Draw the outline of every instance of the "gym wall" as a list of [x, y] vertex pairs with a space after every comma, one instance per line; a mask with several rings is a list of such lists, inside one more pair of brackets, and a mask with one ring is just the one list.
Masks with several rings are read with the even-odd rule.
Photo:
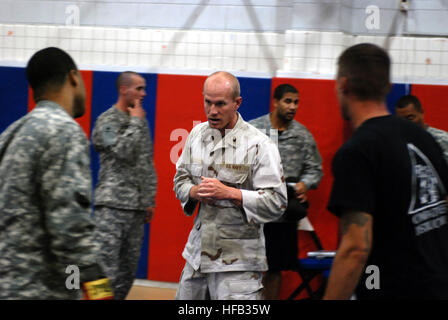
[[[327, 250], [337, 249], [338, 237], [337, 219], [325, 209], [332, 182], [331, 161], [336, 151], [350, 135], [350, 127], [341, 119], [334, 91], [334, 81], [337, 57], [348, 46], [363, 42], [374, 42], [387, 49], [393, 60], [392, 76], [394, 84], [387, 100], [390, 111], [401, 94], [413, 93], [419, 97], [425, 110], [425, 120], [434, 127], [448, 130], [448, 41], [442, 32], [446, 32], [440, 17], [448, 11], [441, 1], [413, 1], [409, 11], [404, 13], [390, 1], [367, 1], [380, 9], [378, 26], [373, 11], [367, 11], [366, 1], [339, 1], [337, 5], [330, 1], [253, 1], [219, 0], [161, 1], [28, 1], [19, 0], [0, 2], [0, 131], [32, 109], [34, 104], [25, 76], [25, 64], [34, 52], [48, 46], [57, 46], [69, 52], [82, 70], [88, 95], [86, 115], [78, 120], [88, 138], [98, 116], [116, 101], [115, 79], [121, 71], [130, 70], [139, 72], [146, 78], [148, 94], [144, 103], [154, 145], [154, 161], [159, 179], [154, 220], [146, 228], [137, 278], [177, 283], [184, 263], [181, 254], [194, 220], [185, 216], [174, 194], [172, 181], [175, 171], [175, 163], [188, 133], [197, 122], [205, 121], [202, 98], [202, 88], [205, 77], [213, 71], [224, 70], [234, 73], [241, 82], [243, 102], [240, 112], [246, 121], [271, 111], [272, 91], [280, 83], [291, 83], [299, 89], [300, 103], [296, 119], [305, 125], [314, 136], [323, 159], [324, 177], [318, 189], [309, 192], [311, 206], [309, 217]], [[283, 298], [301, 281], [296, 274], [285, 272]], [[299, 246], [301, 255], [315, 248], [306, 234], [301, 234]], [[92, 177], [95, 186], [99, 167], [97, 155], [92, 148]]]

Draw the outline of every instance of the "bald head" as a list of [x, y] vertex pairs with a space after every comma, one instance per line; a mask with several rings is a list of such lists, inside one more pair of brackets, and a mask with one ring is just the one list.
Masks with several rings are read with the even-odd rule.
[[223, 71], [217, 71], [208, 76], [205, 82], [204, 83], [204, 93], [206, 85], [216, 86], [217, 85], [224, 85], [224, 86], [229, 88], [231, 95], [233, 99], [240, 97], [240, 85], [238, 80], [235, 76], [230, 73]]
[[216, 72], [209, 76], [204, 83], [203, 93], [204, 97], [204, 108], [210, 127], [219, 130], [223, 136], [225, 135], [225, 131], [234, 127], [238, 119], [238, 115], [237, 111], [242, 102], [242, 98], [240, 96], [240, 88], [239, 83], [235, 76], [227, 72], [219, 71], [221, 72]]

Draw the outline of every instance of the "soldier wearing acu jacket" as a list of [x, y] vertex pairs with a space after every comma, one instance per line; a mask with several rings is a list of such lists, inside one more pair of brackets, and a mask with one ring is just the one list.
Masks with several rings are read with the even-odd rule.
[[132, 286], [138, 264], [144, 231], [144, 223], [149, 222], [153, 216], [157, 179], [152, 159], [153, 149], [145, 111], [142, 106], [143, 99], [146, 95], [146, 83], [144, 78], [135, 72], [124, 72], [117, 78], [118, 102], [98, 117], [93, 131], [92, 142], [100, 157], [100, 169], [98, 183], [95, 190], [95, 220], [98, 226], [95, 238], [99, 243], [101, 248], [101, 260], [108, 275], [111, 279], [116, 299], [125, 299]]
[[308, 205], [306, 192], [317, 187], [322, 177], [322, 160], [313, 137], [306, 127], [294, 119], [299, 103], [299, 95], [296, 88], [288, 84], [282, 84], [275, 88], [273, 103], [274, 108], [273, 112], [248, 122], [268, 135], [277, 143], [283, 166], [284, 174], [287, 182], [291, 182], [295, 188], [288, 187], [289, 205], [283, 217], [273, 222], [265, 224], [264, 229], [266, 240], [266, 250], [269, 269], [264, 276], [264, 295], [266, 299], [277, 299], [281, 289], [281, 270], [294, 270], [297, 266], [298, 251], [297, 228], [297, 221], [305, 216]]
[[413, 122], [419, 126], [427, 130], [435, 139], [438, 143], [442, 149], [445, 159], [448, 164], [448, 132], [440, 129], [436, 128], [430, 126], [424, 122], [424, 111], [422, 106], [419, 100], [416, 96], [410, 95], [405, 95], [400, 98], [397, 102], [396, 107], [396, 114], [400, 117], [409, 120]]
[[81, 128], [74, 119], [82, 116], [85, 111], [85, 90], [82, 78], [72, 58], [66, 52], [54, 47], [41, 50], [34, 54], [28, 63], [26, 70], [27, 78], [34, 92], [34, 99], [37, 104], [34, 110], [12, 124], [0, 135], [0, 299], [81, 299], [81, 292], [76, 285], [67, 286], [67, 270], [69, 266], [79, 269], [80, 281], [82, 285], [88, 280], [97, 280], [103, 278], [103, 272], [97, 261], [97, 248], [92, 238], [95, 227], [91, 217], [91, 178], [88, 140]]

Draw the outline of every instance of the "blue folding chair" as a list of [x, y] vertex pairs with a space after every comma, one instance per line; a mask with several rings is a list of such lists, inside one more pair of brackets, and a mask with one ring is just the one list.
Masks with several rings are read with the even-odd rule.
[[[304, 290], [306, 290], [310, 299], [316, 300], [321, 299], [324, 293], [327, 281], [330, 271], [335, 253], [335, 251], [331, 251], [323, 250], [320, 240], [312, 225], [307, 217], [305, 217], [299, 221], [299, 225], [298, 229], [309, 232], [318, 250], [307, 253], [307, 258], [298, 259], [297, 268], [295, 271], [298, 272], [303, 282], [295, 289], [287, 299], [292, 300]], [[322, 275], [323, 281], [317, 290], [311, 290], [310, 282], [319, 275]]]

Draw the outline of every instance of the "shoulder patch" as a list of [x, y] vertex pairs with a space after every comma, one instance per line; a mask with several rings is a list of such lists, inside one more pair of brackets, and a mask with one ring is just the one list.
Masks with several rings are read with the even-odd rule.
[[101, 134], [102, 134], [102, 138], [105, 146], [109, 146], [115, 144], [117, 139], [117, 127], [112, 124], [107, 124], [103, 126]]

